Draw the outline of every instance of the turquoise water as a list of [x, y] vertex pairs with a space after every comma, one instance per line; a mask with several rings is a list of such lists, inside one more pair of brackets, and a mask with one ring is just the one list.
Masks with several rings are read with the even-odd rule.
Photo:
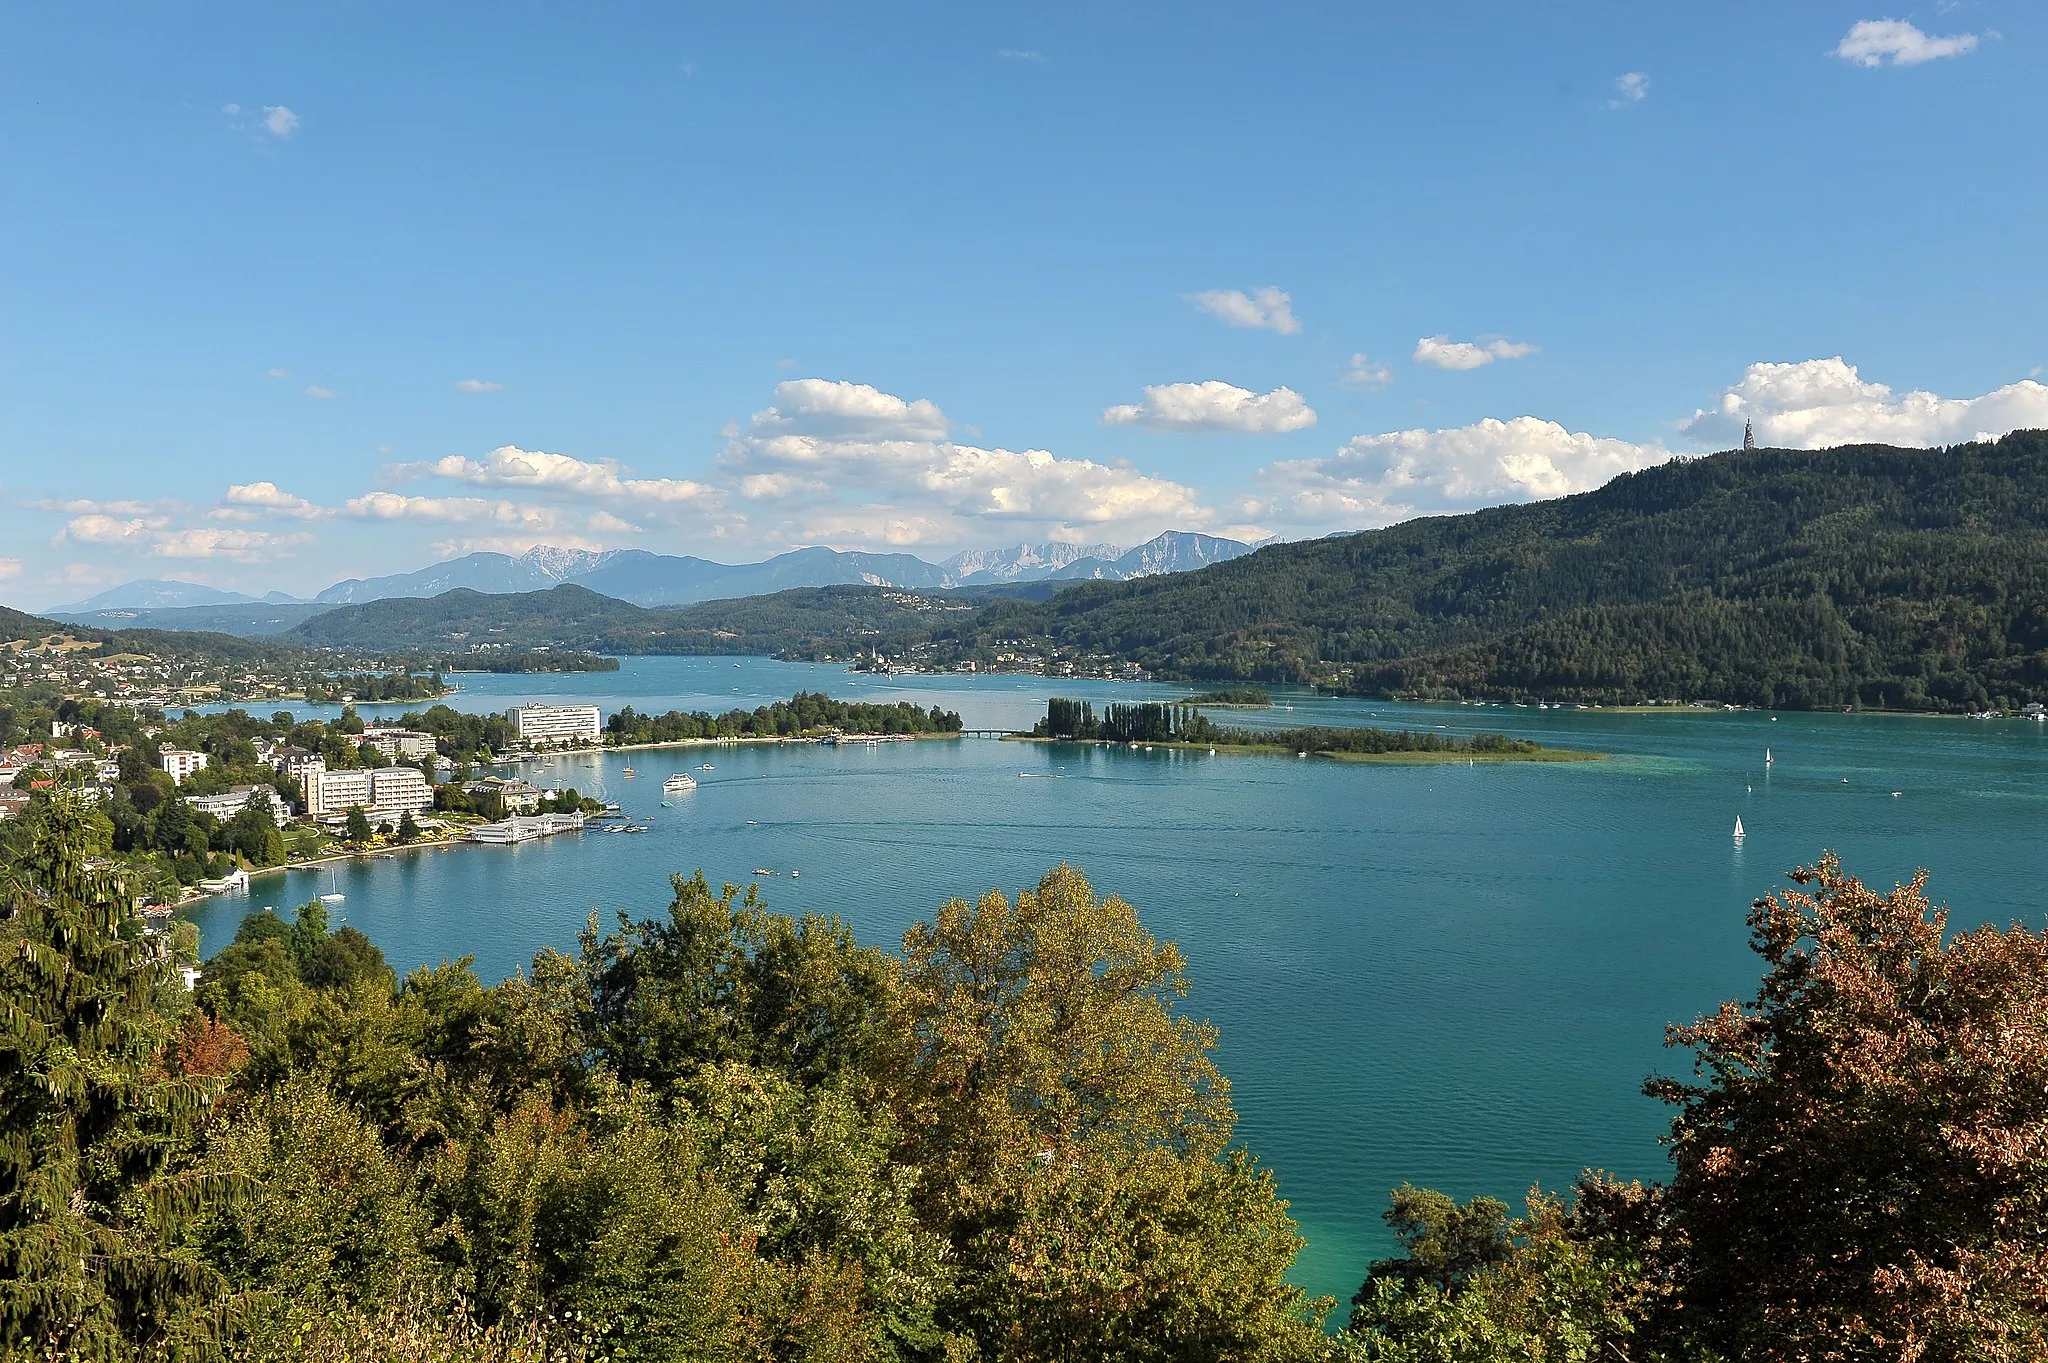
[[[1585, 1167], [1658, 1177], [1663, 1110], [1637, 1093], [1643, 1076], [1681, 1061], [1661, 1048], [1663, 1028], [1755, 988], [1743, 919], [1749, 900], [1782, 884], [1782, 872], [1832, 847], [1864, 879], [1884, 887], [1926, 865], [1957, 923], [2041, 921], [2044, 726], [2024, 723], [1692, 711], [1658, 714], [1383, 704], [1292, 696], [1293, 711], [1226, 712], [1247, 722], [1366, 724], [1500, 731], [1617, 755], [1591, 765], [1405, 766], [969, 740], [855, 747], [689, 749], [561, 758], [536, 772], [542, 782], [600, 789], [656, 824], [647, 835], [569, 835], [514, 848], [464, 847], [355, 863], [334, 872], [347, 920], [373, 937], [399, 969], [468, 953], [489, 979], [519, 969], [542, 944], [569, 947], [590, 910], [659, 914], [677, 869], [744, 883], [756, 866], [788, 873], [762, 880], [771, 907], [839, 913], [869, 942], [890, 945], [947, 897], [1026, 886], [1061, 859], [1135, 903], [1154, 933], [1177, 940], [1190, 959], [1190, 1009], [1220, 1026], [1219, 1062], [1234, 1084], [1242, 1140], [1275, 1170], [1309, 1241], [1295, 1277], [1313, 1290], [1347, 1296], [1389, 1240], [1379, 1219], [1388, 1189], [1404, 1180], [1516, 1200], [1533, 1182], [1557, 1189]], [[855, 677], [836, 667], [725, 659], [630, 659], [618, 674], [461, 678], [460, 708], [489, 711], [529, 698], [590, 700], [610, 709], [747, 708], [804, 688], [959, 709], [970, 727], [1029, 726], [1050, 694], [1129, 699], [1187, 695], [1190, 689], [1002, 677]], [[330, 888], [327, 869], [272, 877], [196, 911], [210, 951], [251, 907], [297, 904]], [[707, 760], [697, 791], [663, 810], [660, 780]], [[1729, 834], [1738, 813], [1750, 836], [1739, 850]]]

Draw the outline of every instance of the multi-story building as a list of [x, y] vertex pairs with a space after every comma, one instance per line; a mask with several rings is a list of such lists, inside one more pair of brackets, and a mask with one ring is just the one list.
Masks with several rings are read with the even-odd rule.
[[597, 742], [601, 732], [601, 719], [598, 707], [591, 705], [554, 705], [532, 704], [513, 709], [509, 714], [518, 741], [528, 746], [550, 746], [579, 742]]
[[398, 728], [367, 728], [362, 736], [362, 742], [377, 749], [393, 761], [409, 761], [435, 753], [436, 741], [431, 734]]
[[269, 788], [261, 786], [236, 786], [228, 791], [214, 794], [185, 796], [186, 803], [198, 811], [210, 814], [217, 819], [223, 821], [233, 818], [254, 802], [269, 805], [274, 816], [276, 812], [275, 796]]
[[271, 755], [270, 760], [272, 766], [289, 778], [303, 783], [310, 774], [327, 770], [324, 759], [314, 752], [302, 747], [288, 745], [276, 748]]
[[496, 777], [486, 777], [468, 782], [464, 788], [470, 797], [488, 800], [494, 797], [505, 814], [532, 814], [542, 796], [540, 789], [522, 780]]
[[431, 808], [434, 802], [432, 787], [418, 769], [406, 765], [372, 770], [369, 774], [372, 806], [378, 813], [398, 814], [406, 810], [420, 810]]
[[305, 779], [307, 813], [315, 818], [343, 815], [353, 806], [361, 806], [367, 811], [372, 805], [370, 771], [352, 770], [312, 772]]
[[432, 788], [420, 771], [408, 766], [395, 766], [386, 768], [315, 772], [306, 777], [307, 813], [314, 818], [331, 818], [345, 815], [352, 806], [361, 806], [369, 815], [394, 817], [406, 811], [431, 808], [434, 801]]
[[206, 767], [209, 759], [205, 753], [172, 748], [162, 748], [159, 754], [159, 764], [162, 770], [171, 775], [176, 782], [182, 782], [196, 772]]

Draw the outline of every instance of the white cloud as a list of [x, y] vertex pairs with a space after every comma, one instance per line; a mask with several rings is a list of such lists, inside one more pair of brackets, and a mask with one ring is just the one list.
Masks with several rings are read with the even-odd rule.
[[1532, 344], [1496, 339], [1479, 343], [1450, 341], [1446, 334], [1418, 339], [1412, 358], [1416, 362], [1447, 370], [1461, 371], [1475, 369], [1502, 359], [1518, 359], [1537, 352], [1537, 347]]
[[1234, 327], [1265, 329], [1289, 335], [1300, 332], [1300, 323], [1292, 312], [1290, 294], [1275, 287], [1268, 286], [1256, 289], [1249, 295], [1239, 290], [1211, 290], [1187, 295], [1189, 302]]
[[289, 370], [278, 367], [273, 367], [266, 371], [266, 377], [275, 380], [291, 379], [292, 375]]
[[1969, 33], [1938, 37], [1927, 35], [1910, 22], [1896, 19], [1863, 20], [1853, 25], [1833, 51], [1834, 56], [1866, 68], [1885, 66], [1913, 66], [1936, 60], [1964, 55], [1974, 50], [1981, 40], [1978, 35]]
[[456, 455], [420, 464], [400, 465], [391, 470], [394, 477], [440, 477], [475, 485], [560, 491], [593, 498], [714, 506], [721, 500], [717, 489], [688, 479], [633, 479], [617, 461], [589, 461], [543, 451], [531, 451], [508, 445], [490, 451], [479, 461]]
[[136, 516], [124, 518], [93, 511], [70, 519], [59, 533], [56, 540], [88, 544], [111, 545], [145, 543], [153, 533], [168, 525], [168, 518], [159, 516]]
[[1262, 395], [1221, 381], [1147, 386], [1141, 403], [1113, 406], [1105, 410], [1101, 419], [1104, 425], [1140, 424], [1151, 428], [1265, 433], [1285, 433], [1313, 427], [1318, 417], [1296, 391], [1282, 387]]
[[285, 533], [198, 527], [168, 532], [158, 537], [151, 547], [151, 552], [160, 557], [187, 559], [226, 559], [239, 562], [260, 562], [277, 556], [295, 546], [309, 541], [312, 537], [302, 532]]
[[998, 49], [996, 56], [1000, 59], [1036, 63], [1043, 63], [1046, 58], [1038, 51], [1034, 50], [1006, 49]]
[[13, 558], [0, 558], [0, 581], [8, 581], [19, 577], [23, 571], [23, 565], [21, 561]]
[[597, 539], [575, 534], [565, 534], [558, 531], [544, 531], [535, 533], [512, 533], [456, 537], [432, 541], [426, 549], [436, 561], [476, 552], [495, 552], [517, 556], [539, 546], [570, 550], [599, 551], [613, 546]]
[[937, 405], [925, 399], [908, 401], [865, 384], [808, 378], [783, 381], [772, 392], [773, 405], [752, 416], [752, 428], [761, 431], [786, 431], [820, 436], [897, 438], [942, 440], [950, 426]]
[[330, 399], [336, 396], [336, 391], [317, 384], [307, 386], [301, 390], [303, 395], [319, 399]]
[[785, 473], [757, 473], [744, 476], [738, 482], [739, 495], [749, 501], [766, 502], [818, 497], [830, 493], [830, 486], [822, 480]]
[[1712, 407], [1699, 409], [1681, 428], [1689, 438], [1714, 447], [1731, 447], [1740, 442], [1744, 421], [1752, 422], [1759, 445], [1789, 448], [1815, 448], [1858, 443], [1927, 446], [1996, 437], [2019, 428], [2048, 427], [2048, 387], [2028, 378], [1974, 398], [1946, 398], [1918, 389], [1898, 396], [1886, 385], [1863, 380], [1855, 367], [1839, 356], [1791, 363], [1750, 364], [1741, 381], [1725, 391]]
[[[316, 519], [329, 515], [328, 510], [302, 497], [283, 491], [274, 482], [261, 481], [248, 484], [230, 485], [222, 499], [229, 508], [296, 519]], [[228, 516], [223, 518], [237, 519], [241, 517]]]
[[1380, 390], [1392, 384], [1394, 376], [1390, 368], [1362, 353], [1354, 353], [1339, 381], [1345, 384], [1369, 390]]
[[228, 116], [239, 115], [242, 111], [242, 107], [237, 103], [231, 102], [222, 106], [221, 113]]
[[64, 512], [68, 514], [96, 514], [106, 516], [157, 516], [164, 512], [182, 509], [183, 503], [166, 500], [125, 499], [112, 501], [100, 501], [89, 499], [46, 500], [31, 503], [38, 509]]
[[474, 378], [469, 378], [457, 382], [454, 386], [456, 391], [465, 394], [485, 394], [503, 391], [503, 385], [497, 383]]
[[600, 509], [590, 514], [587, 520], [587, 526], [592, 532], [610, 534], [635, 534], [644, 533], [643, 528], [607, 511]]
[[263, 125], [274, 137], [287, 138], [301, 126], [302, 120], [293, 110], [286, 106], [264, 106]]
[[1650, 78], [1644, 72], [1627, 72], [1615, 80], [1615, 97], [1609, 101], [1608, 108], [1621, 108], [1646, 99], [1650, 89]]
[[1420, 514], [1465, 510], [1501, 502], [1544, 499], [1597, 488], [1617, 475], [1667, 461], [1673, 453], [1658, 443], [1643, 444], [1573, 432], [1554, 422], [1525, 416], [1506, 421], [1490, 418], [1468, 426], [1439, 430], [1417, 429], [1353, 438], [1329, 458], [1278, 462], [1260, 473], [1266, 493], [1247, 500], [1236, 509], [1249, 519], [1268, 519], [1321, 528], [1363, 528], [1388, 524]]
[[560, 517], [555, 508], [514, 502], [470, 497], [439, 498], [403, 495], [386, 491], [375, 491], [347, 501], [344, 507], [348, 514], [362, 519], [391, 521], [418, 520], [441, 522], [488, 522], [547, 531], [559, 523]]
[[[1047, 451], [988, 448], [937, 438], [946, 420], [931, 403], [912, 403], [862, 386], [805, 379], [776, 389], [777, 405], [756, 419], [749, 432], [732, 431], [719, 463], [730, 484], [748, 503], [784, 505], [786, 520], [750, 532], [786, 543], [961, 545], [988, 537], [987, 520], [1005, 521], [1004, 536], [1105, 538], [1105, 526], [1122, 533], [1207, 524], [1212, 518], [1191, 487], [1124, 466], [1057, 457]], [[863, 429], [883, 435], [846, 438], [799, 429]], [[720, 529], [736, 533], [744, 524], [732, 519]]]

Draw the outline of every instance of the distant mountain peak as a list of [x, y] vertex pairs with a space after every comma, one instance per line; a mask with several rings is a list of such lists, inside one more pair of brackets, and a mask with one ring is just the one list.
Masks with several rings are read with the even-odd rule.
[[48, 608], [48, 611], [79, 614], [102, 610], [170, 609], [178, 607], [254, 603], [257, 598], [240, 593], [178, 580], [156, 579], [137, 579], [111, 588], [78, 602]]

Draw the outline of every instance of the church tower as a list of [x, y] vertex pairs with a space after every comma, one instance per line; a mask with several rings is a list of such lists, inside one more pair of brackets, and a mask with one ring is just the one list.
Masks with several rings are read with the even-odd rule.
[[1753, 450], [1757, 448], [1752, 426], [1750, 421], [1746, 419], [1742, 448], [1746, 450]]

